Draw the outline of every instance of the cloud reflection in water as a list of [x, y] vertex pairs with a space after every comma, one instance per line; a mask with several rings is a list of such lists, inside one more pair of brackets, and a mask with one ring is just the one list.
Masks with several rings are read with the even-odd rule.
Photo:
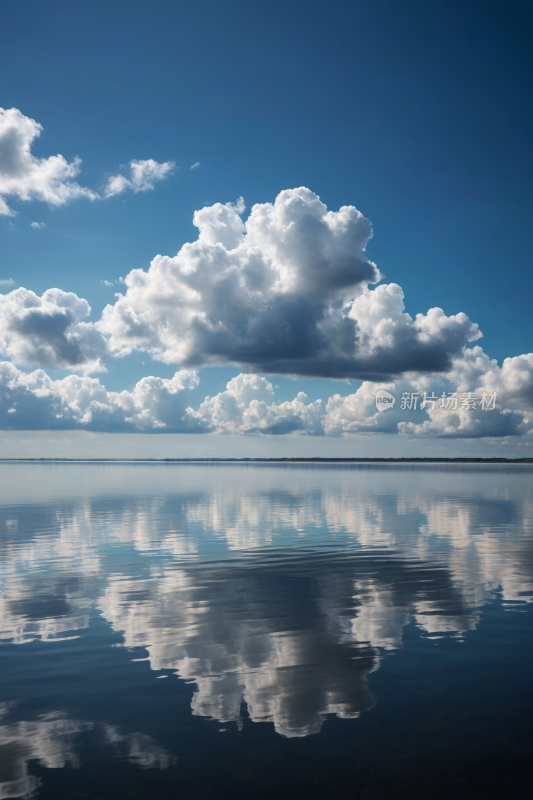
[[[376, 703], [367, 678], [390, 652], [402, 646], [404, 626], [412, 622], [427, 636], [450, 635], [460, 638], [476, 628], [484, 607], [498, 589], [511, 608], [519, 609], [533, 595], [532, 501], [526, 471], [463, 467], [441, 470], [242, 467], [98, 465], [55, 468], [40, 488], [38, 466], [18, 465], [19, 482], [30, 468], [28, 496], [14, 503], [7, 495], [0, 507], [1, 583], [0, 640], [18, 643], [39, 639], [53, 643], [84, 634], [92, 615], [99, 615], [121, 637], [124, 648], [146, 648], [151, 671], [168, 671], [193, 684], [192, 715], [240, 725], [244, 710], [253, 722], [269, 722], [286, 738], [318, 733], [327, 714], [353, 719]], [[91, 724], [42, 715], [37, 721], [2, 727], [2, 746], [8, 746], [13, 766], [0, 797], [16, 797], [34, 790], [24, 764], [33, 757], [50, 766], [76, 761], [71, 738]], [[137, 763], [169, 765], [172, 757], [137, 733]], [[111, 721], [106, 728], [109, 743], [127, 738]], [[78, 488], [66, 480], [66, 470], [75, 470]], [[53, 752], [37, 744], [46, 738]]]

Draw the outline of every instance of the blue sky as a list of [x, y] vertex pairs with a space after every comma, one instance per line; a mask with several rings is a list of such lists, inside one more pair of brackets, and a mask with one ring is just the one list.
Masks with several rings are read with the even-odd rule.
[[[200, 381], [178, 390], [166, 385], [160, 391], [188, 396], [163, 417], [134, 397], [135, 412], [151, 418], [153, 427], [117, 422], [98, 423], [88, 406], [68, 420], [73, 400], [63, 384], [46, 389], [60, 405], [64, 429], [43, 435], [50, 411], [29, 411], [22, 397], [4, 396], [5, 455], [88, 454], [92, 446], [135, 455], [171, 455], [192, 446], [205, 454], [330, 455], [445, 454], [522, 455], [528, 448], [533, 392], [533, 360], [516, 360], [531, 352], [530, 317], [531, 293], [529, 220], [531, 209], [531, 4], [519, 2], [270, 2], [92, 2], [4, 2], [0, 55], [0, 104], [43, 126], [31, 143], [32, 158], [45, 160], [60, 153], [69, 164], [81, 157], [78, 175], [68, 179], [102, 197], [112, 175], [130, 177], [131, 161], [176, 165], [146, 191], [126, 190], [104, 200], [78, 196], [56, 206], [38, 196], [3, 195], [12, 214], [0, 216], [0, 277], [5, 295], [24, 287], [39, 296], [54, 287], [88, 301], [92, 312], [84, 321], [99, 326], [103, 309], [126, 287], [115, 282], [135, 269], [147, 270], [157, 254], [174, 257], [185, 243], [197, 240], [194, 211], [244, 200], [244, 222], [255, 204], [273, 204], [282, 191], [306, 186], [332, 212], [353, 205], [372, 223], [373, 235], [361, 257], [378, 265], [385, 285], [398, 284], [404, 292], [405, 311], [413, 318], [437, 306], [448, 319], [462, 311], [484, 334], [477, 340], [465, 328], [446, 343], [447, 365], [433, 353], [416, 361], [409, 336], [390, 356], [408, 366], [393, 375], [375, 366], [336, 374], [299, 352], [296, 381], [266, 352], [245, 363], [236, 351], [180, 362], [175, 354], [163, 364], [153, 343], [119, 358], [116, 326], [100, 333], [115, 345], [101, 356], [101, 373], [39, 357], [40, 350], [14, 341], [22, 329], [6, 305], [5, 361], [25, 376], [42, 367], [54, 383], [72, 374], [99, 380], [108, 392], [131, 391], [146, 375], [170, 381], [179, 368], [197, 371]], [[427, 412], [390, 419], [360, 395], [330, 418], [323, 436], [325, 405], [331, 395], [354, 396], [366, 376], [374, 389], [383, 381], [399, 395], [403, 392], [488, 390], [499, 393], [499, 409], [490, 417], [429, 420]], [[251, 396], [268, 406], [292, 401], [301, 390], [307, 394], [304, 406], [322, 398], [322, 412], [285, 408], [283, 423], [242, 422]], [[218, 403], [239, 405], [240, 411], [199, 410], [203, 398], [226, 392], [226, 383], [245, 371], [271, 383], [246, 384], [257, 394], [223, 396]], [[471, 354], [479, 346], [489, 359], [513, 359], [501, 374]], [[203, 418], [201, 432], [177, 424], [189, 406]], [[358, 276], [352, 294], [377, 288]], [[37, 389], [26, 382], [20, 390], [25, 398]], [[275, 313], [281, 329], [291, 311]], [[150, 325], [162, 324], [153, 307]], [[441, 327], [432, 337], [453, 336]], [[328, 346], [338, 346], [337, 330]], [[303, 253], [305, 240], [293, 246]]]

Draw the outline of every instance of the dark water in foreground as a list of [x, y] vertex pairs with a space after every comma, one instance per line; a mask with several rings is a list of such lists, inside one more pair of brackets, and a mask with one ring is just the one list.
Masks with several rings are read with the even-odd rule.
[[48, 800], [85, 800], [326, 796], [336, 798], [500, 797], [524, 791], [533, 753], [533, 468], [526, 466], [119, 464], [17, 464], [0, 464], [0, 798], [39, 797]]

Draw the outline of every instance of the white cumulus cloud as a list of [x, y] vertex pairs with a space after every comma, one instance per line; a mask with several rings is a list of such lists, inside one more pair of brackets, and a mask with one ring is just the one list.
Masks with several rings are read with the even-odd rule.
[[98, 379], [73, 375], [54, 381], [42, 369], [26, 374], [8, 362], [0, 362], [0, 429], [17, 430], [63, 430], [82, 429], [101, 432], [149, 432], [170, 433], [189, 432], [200, 433], [209, 432], [243, 434], [249, 433], [276, 434], [297, 432], [322, 435], [320, 401], [306, 405], [303, 392], [293, 401], [275, 405], [271, 383], [256, 375], [239, 375], [228, 383], [226, 391], [212, 398], [206, 398], [196, 412], [189, 405], [188, 392], [199, 384], [197, 373], [180, 369], [171, 380], [148, 376], [139, 381], [131, 392], [108, 392]]
[[98, 327], [108, 338], [113, 353], [123, 356], [135, 349], [149, 351], [154, 358], [184, 366], [235, 364], [260, 373], [383, 380], [407, 371], [448, 370], [453, 356], [481, 335], [476, 325], [463, 314], [447, 317], [438, 307], [413, 319], [404, 312], [402, 290], [394, 284], [370, 290], [368, 285], [380, 280], [379, 270], [367, 257], [366, 246], [373, 233], [369, 221], [352, 205], [330, 212], [314, 193], [304, 187], [281, 192], [275, 202], [255, 205], [245, 223], [241, 217], [245, 209], [242, 200], [235, 204], [216, 204], [196, 212], [193, 221], [200, 231], [197, 242], [185, 244], [175, 257], [156, 256], [147, 272], [134, 269], [125, 279], [127, 290], [113, 306], [107, 306]]
[[[364, 382], [356, 392], [345, 397], [334, 395], [323, 405], [320, 400], [310, 403], [302, 391], [291, 401], [276, 403], [272, 385], [265, 377], [243, 373], [229, 381], [225, 391], [206, 399], [195, 409], [189, 405], [189, 392], [199, 385], [198, 374], [189, 370], [180, 370], [170, 379], [146, 377], [139, 381], [132, 391], [110, 392], [95, 378], [73, 375], [54, 381], [42, 369], [26, 374], [9, 362], [0, 362], [0, 430], [64, 430], [81, 429], [98, 432], [205, 433], [252, 435], [302, 434], [307, 435], [348, 436], [356, 434], [401, 434], [421, 438], [468, 438], [518, 436], [533, 429], [533, 354], [507, 360], [501, 368], [490, 361], [490, 369], [474, 384], [458, 382], [457, 373], [478, 361], [488, 360], [479, 347], [458, 359], [450, 373], [402, 380], [385, 384]], [[461, 408], [461, 394], [467, 384], [480, 396], [497, 393], [496, 408]], [[441, 408], [438, 402], [422, 405], [424, 394], [439, 396], [441, 392], [458, 394], [457, 409]], [[382, 413], [376, 409], [375, 396], [378, 389], [384, 389], [397, 397], [395, 406]], [[417, 407], [410, 410], [400, 408], [401, 394], [417, 394]]]
[[[147, 272], [138, 268], [114, 283], [125, 287], [96, 323], [87, 322], [91, 310], [86, 300], [58, 289], [49, 289], [40, 297], [24, 287], [0, 295], [0, 354], [14, 363], [3, 363], [0, 409], [4, 428], [83, 428], [96, 431], [208, 432], [263, 435], [287, 433], [338, 436], [392, 432], [420, 438], [468, 438], [518, 436], [533, 431], [533, 353], [506, 359], [500, 366], [474, 344], [481, 335], [477, 325], [461, 312], [448, 316], [438, 307], [412, 317], [405, 311], [403, 290], [396, 283], [377, 285], [382, 276], [365, 251], [372, 234], [370, 222], [352, 205], [330, 212], [314, 192], [302, 187], [281, 192], [274, 202], [255, 205], [245, 220], [245, 202], [218, 204], [195, 211], [193, 221], [199, 232], [197, 241], [185, 244], [175, 257], [156, 255]], [[146, 377], [130, 392], [112, 393], [88, 375], [104, 368], [107, 360], [136, 350], [148, 352], [152, 357], [181, 368], [171, 380]], [[309, 403], [302, 392], [290, 401], [277, 403], [267, 374], [363, 380], [359, 390], [346, 397], [334, 393], [328, 400]], [[199, 382], [192, 368], [219, 364], [241, 365], [245, 372], [230, 381], [224, 391], [191, 408], [186, 393]], [[132, 179], [115, 176], [135, 191], [143, 191], [172, 168], [173, 163], [131, 162]], [[86, 376], [53, 381], [41, 370], [25, 375], [14, 364], [76, 372]], [[469, 392], [481, 397], [497, 396], [497, 408], [465, 407], [461, 396]], [[396, 405], [383, 412], [376, 409], [375, 396], [379, 388], [396, 396]], [[457, 394], [457, 404], [421, 403], [424, 395]], [[414, 393], [418, 398], [416, 408], [402, 408], [401, 396]], [[13, 287], [13, 279], [2, 279], [0, 286]]]
[[196, 373], [185, 370], [178, 371], [172, 379], [147, 377], [139, 381], [132, 392], [110, 392], [95, 378], [73, 375], [54, 381], [41, 369], [28, 374], [24, 373], [8, 362], [0, 362], [0, 428], [11, 430], [66, 430], [81, 429], [106, 432], [194, 432], [202, 429], [196, 419], [187, 419], [188, 391], [197, 385], [198, 379]]
[[299, 432], [318, 435], [323, 435], [321, 420], [323, 413], [321, 400], [306, 405], [307, 396], [301, 391], [293, 401], [277, 404], [273, 401], [274, 391], [271, 383], [261, 376], [247, 374], [241, 374], [229, 381], [225, 391], [213, 397], [207, 397], [196, 412], [188, 408], [188, 418], [198, 420], [204, 430], [222, 433], [242, 434], [247, 433], [276, 434]]
[[[326, 435], [347, 435], [361, 433], [397, 433], [424, 438], [471, 438], [517, 436], [527, 433], [533, 426], [533, 353], [506, 359], [500, 368], [495, 360], [490, 360], [480, 346], [466, 350], [454, 360], [451, 369], [446, 373], [414, 376], [387, 383], [364, 382], [355, 394], [344, 397], [335, 395], [329, 399], [323, 421]], [[380, 388], [394, 395], [396, 402], [393, 407], [383, 412], [376, 410], [375, 395]], [[416, 396], [416, 408], [400, 407], [403, 394]], [[467, 395], [471, 396], [473, 407], [467, 407]], [[432, 396], [438, 400], [428, 401]]]
[[[426, 437], [451, 438], [471, 438], [512, 436], [527, 433], [533, 426], [533, 353], [505, 359], [500, 369], [496, 361], [489, 359], [480, 347], [475, 347], [456, 360], [448, 376], [453, 391], [458, 393], [457, 409], [450, 410], [441, 402], [429, 407], [427, 412], [429, 419], [400, 422], [398, 432]], [[474, 410], [464, 407], [460, 396], [470, 392], [480, 398], [484, 395], [488, 399], [494, 394], [497, 398], [495, 410], [484, 410], [478, 401]]]
[[106, 342], [94, 325], [84, 321], [90, 313], [90, 307], [86, 300], [79, 298], [75, 293], [66, 293], [59, 289], [49, 289], [40, 297], [33, 292], [21, 287], [7, 294], [0, 294], [0, 353], [19, 364], [82, 371], [86, 373], [104, 370], [103, 360], [106, 353]]
[[79, 173], [81, 161], [77, 156], [70, 164], [61, 154], [40, 159], [31, 154], [32, 141], [42, 133], [42, 126], [34, 120], [24, 115], [16, 108], [5, 110], [0, 107], [0, 215], [13, 216], [15, 212], [8, 206], [6, 198], [14, 197], [24, 201], [35, 199], [45, 202], [53, 206], [58, 206], [78, 197], [86, 197], [92, 200], [97, 199], [98, 194], [70, 180]]
[[129, 189], [135, 193], [148, 191], [154, 189], [155, 182], [162, 180], [171, 175], [175, 168], [175, 161], [159, 163], [152, 159], [145, 160], [133, 160], [129, 163], [130, 177], [128, 178], [123, 175], [119, 174], [110, 177], [104, 193], [106, 198], [122, 194]]

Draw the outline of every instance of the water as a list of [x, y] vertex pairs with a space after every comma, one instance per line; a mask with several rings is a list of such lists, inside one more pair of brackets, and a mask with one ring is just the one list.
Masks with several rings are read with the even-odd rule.
[[533, 468], [526, 466], [123, 464], [2, 463], [0, 473], [0, 798], [37, 797], [52, 800], [81, 800], [327, 796], [345, 798], [497, 797], [518, 790], [528, 777], [533, 747], [533, 692], [531, 682], [533, 650]]

